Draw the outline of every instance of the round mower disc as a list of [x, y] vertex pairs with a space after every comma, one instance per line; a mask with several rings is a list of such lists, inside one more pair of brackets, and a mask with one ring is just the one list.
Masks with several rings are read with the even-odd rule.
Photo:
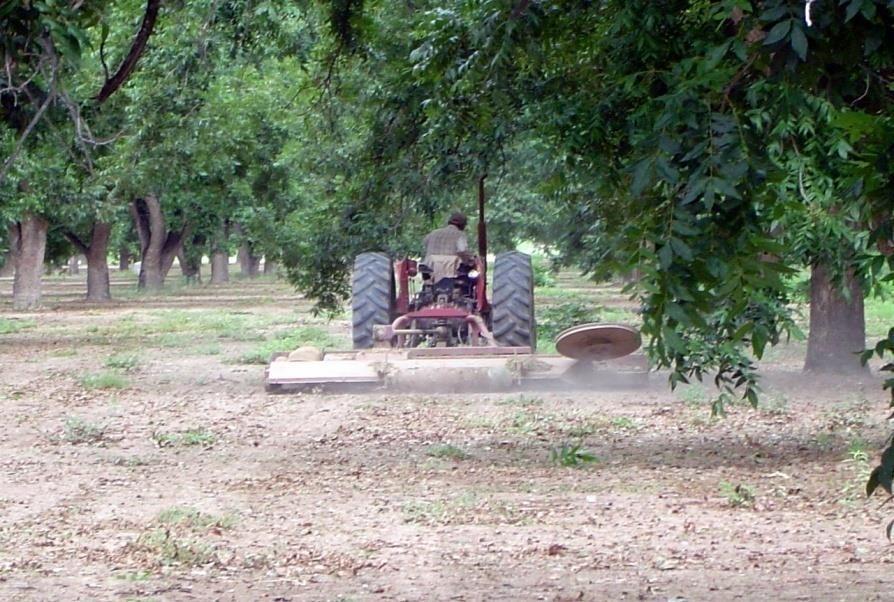
[[641, 338], [639, 332], [634, 328], [628, 326], [612, 324], [598, 324], [593, 323], [574, 326], [560, 333], [556, 339], [556, 351], [566, 357], [578, 360], [589, 361], [600, 361], [623, 357], [633, 352], [641, 346]]

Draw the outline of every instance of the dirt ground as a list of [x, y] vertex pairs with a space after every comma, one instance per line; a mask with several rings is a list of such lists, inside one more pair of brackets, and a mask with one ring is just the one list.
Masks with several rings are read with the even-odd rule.
[[[0, 395], [5, 423], [0, 438], [0, 600], [891, 600], [890, 575], [894, 554], [883, 533], [894, 509], [865, 499], [862, 485], [886, 437], [885, 398], [876, 373], [857, 381], [800, 374], [798, 346], [773, 352], [762, 409], [733, 406], [725, 420], [711, 419], [708, 390], [694, 386], [670, 392], [662, 375], [653, 375], [645, 388], [557, 393], [443, 394], [267, 395], [260, 358], [278, 346], [309, 340], [335, 345], [347, 339], [346, 319], [328, 324], [307, 314], [309, 305], [284, 284], [265, 279], [220, 287], [180, 288], [160, 297], [142, 298], [132, 294], [133, 278], [117, 275], [114, 288], [120, 300], [106, 306], [84, 305], [82, 278], [54, 278], [48, 285], [47, 310], [15, 315], [9, 307], [9, 280], [0, 280]], [[592, 299], [611, 298], [613, 291], [587, 287]]]

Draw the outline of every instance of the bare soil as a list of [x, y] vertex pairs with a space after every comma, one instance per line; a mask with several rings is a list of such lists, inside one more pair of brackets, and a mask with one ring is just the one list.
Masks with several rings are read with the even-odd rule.
[[[18, 315], [9, 308], [9, 280], [1, 280], [0, 338], [0, 398], [5, 422], [0, 437], [0, 600], [888, 600], [892, 552], [883, 532], [894, 511], [864, 497], [863, 483], [886, 437], [885, 399], [876, 373], [857, 380], [801, 375], [796, 349], [768, 364], [763, 407], [731, 406], [727, 419], [711, 419], [709, 391], [695, 386], [670, 392], [659, 373], [643, 389], [491, 394], [392, 393], [269, 395], [263, 389], [263, 365], [243, 363], [247, 354], [298, 327], [319, 327], [340, 341], [347, 335], [347, 320], [320, 321], [288, 286], [269, 279], [187, 289], [148, 299], [131, 294], [132, 277], [116, 276], [113, 293], [124, 299], [100, 306], [83, 304], [83, 278], [52, 278], [45, 311]], [[575, 466], [561, 466], [556, 449], [577, 445], [587, 453]], [[592, 289], [593, 298], [611, 297], [611, 291]]]

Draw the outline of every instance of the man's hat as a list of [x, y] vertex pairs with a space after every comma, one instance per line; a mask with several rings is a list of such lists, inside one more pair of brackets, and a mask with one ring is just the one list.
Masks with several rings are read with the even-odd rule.
[[448, 220], [448, 225], [465, 226], [467, 223], [467, 219], [465, 215], [461, 212], [453, 212]]

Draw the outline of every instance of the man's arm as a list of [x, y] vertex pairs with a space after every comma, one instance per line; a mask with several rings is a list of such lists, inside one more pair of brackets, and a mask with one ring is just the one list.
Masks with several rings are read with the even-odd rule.
[[465, 233], [461, 233], [460, 237], [457, 239], [456, 248], [456, 253], [464, 263], [473, 263], [474, 257], [468, 250], [468, 241]]

